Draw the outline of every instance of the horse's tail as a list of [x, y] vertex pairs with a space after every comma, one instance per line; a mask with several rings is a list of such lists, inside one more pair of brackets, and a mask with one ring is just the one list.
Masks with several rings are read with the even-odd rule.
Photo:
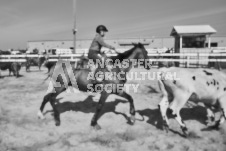
[[46, 73], [47, 75], [47, 76], [43, 81], [43, 83], [47, 80], [52, 77], [54, 69], [55, 66], [54, 66]]
[[49, 73], [47, 76], [43, 81], [43, 84], [49, 77], [50, 79], [50, 77]]

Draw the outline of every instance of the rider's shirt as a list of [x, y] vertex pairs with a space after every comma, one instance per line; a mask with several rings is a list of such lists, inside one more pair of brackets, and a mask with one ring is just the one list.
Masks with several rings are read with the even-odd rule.
[[91, 45], [89, 51], [96, 51], [100, 53], [101, 48], [104, 47], [111, 49], [115, 48], [114, 47], [110, 45], [105, 43], [103, 38], [98, 32], [93, 40]]

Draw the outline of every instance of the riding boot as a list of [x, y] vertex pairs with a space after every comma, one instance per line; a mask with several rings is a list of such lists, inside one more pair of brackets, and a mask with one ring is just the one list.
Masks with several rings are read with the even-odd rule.
[[100, 73], [103, 73], [100, 68], [101, 67], [92, 66], [90, 69], [94, 76], [92, 77], [94, 77], [93, 82], [94, 84], [99, 83], [101, 83], [103, 81], [104, 77], [103, 78], [104, 75]]

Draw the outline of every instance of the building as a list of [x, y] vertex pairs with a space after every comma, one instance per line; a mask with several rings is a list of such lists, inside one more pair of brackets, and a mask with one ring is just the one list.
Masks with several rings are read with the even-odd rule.
[[[222, 47], [226, 46], [225, 44], [226, 40], [226, 37], [213, 37], [211, 36], [217, 32], [214, 28], [209, 25], [190, 25], [188, 26], [174, 26], [172, 30], [170, 35], [175, 38], [174, 44], [175, 52], [178, 53], [195, 53], [198, 55], [191, 58], [194, 59], [198, 60], [203, 59], [208, 59], [208, 56], [199, 56], [199, 53], [208, 53], [208, 54], [212, 52], [214, 48], [212, 47]], [[196, 66], [206, 66], [208, 63], [208, 61], [199, 61], [191, 63]], [[176, 66], [186, 66], [186, 62], [175, 62]], [[176, 58], [186, 59], [189, 59], [188, 56], [184, 55]]]
[[[139, 42], [144, 44], [147, 49], [150, 48], [148, 49], [154, 48], [152, 49], [165, 48], [171, 48], [173, 47], [174, 39], [170, 37], [164, 37], [160, 38], [135, 38], [115, 39], [106, 39], [105, 41], [110, 44], [116, 47], [116, 49], [120, 49], [125, 50], [129, 49], [132, 47], [132, 43], [136, 43]], [[29, 52], [33, 52], [34, 49], [38, 49], [40, 53], [44, 51], [45, 50], [60, 48], [65, 49], [73, 49], [73, 41], [71, 40], [61, 40], [57, 41], [49, 40], [41, 40], [39, 41], [28, 41], [27, 44], [27, 48]], [[86, 53], [88, 50], [91, 44], [92, 40], [90, 39], [85, 39], [83, 40], [77, 40], [76, 43], [76, 53]]]
[[[154, 50], [152, 49], [165, 48], [174, 48], [175, 43], [174, 41], [174, 37], [156, 37], [154, 38], [136, 38], [116, 39], [106, 39], [106, 42], [110, 44], [115, 46], [118, 49], [128, 49], [132, 47], [132, 43], [135, 42], [140, 42], [144, 44], [145, 44], [146, 49], [150, 51], [151, 54]], [[27, 47], [28, 51], [33, 52], [34, 49], [38, 49], [40, 53], [45, 50], [47, 50], [57, 48], [72, 49], [73, 47], [73, 41], [71, 40], [60, 40], [56, 41], [50, 40], [41, 40], [39, 41], [28, 41], [27, 43]], [[87, 52], [90, 45], [92, 41], [91, 39], [85, 39], [83, 40], [77, 40], [76, 43], [76, 53], [82, 53]], [[226, 36], [221, 36], [215, 37], [217, 36], [212, 36], [211, 39], [211, 47], [225, 47], [226, 45]], [[207, 45], [207, 43], [204, 44]]]
[[[194, 48], [210, 48], [211, 48], [211, 44], [212, 46], [216, 45], [215, 46], [218, 44], [211, 43], [211, 35], [216, 33], [216, 30], [212, 27], [209, 25], [192, 25], [188, 26], [174, 26], [170, 35], [174, 37], [175, 38], [174, 49], [175, 47], [175, 52], [181, 53], [188, 52], [194, 52], [195, 50], [200, 51]], [[187, 49], [182, 49], [184, 48], [189, 48]], [[207, 52], [208, 49], [206, 49]], [[189, 49], [190, 48], [192, 49]]]

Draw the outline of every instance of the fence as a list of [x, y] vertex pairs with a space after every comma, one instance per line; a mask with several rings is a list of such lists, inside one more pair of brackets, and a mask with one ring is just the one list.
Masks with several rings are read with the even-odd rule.
[[[189, 67], [193, 64], [200, 64], [203, 62], [226, 62], [226, 58], [226, 53], [150, 53], [148, 54], [150, 61], [155, 62], [178, 62], [182, 64], [187, 67]], [[37, 58], [45, 56], [46, 55], [23, 54], [25, 55], [0, 55], [0, 62], [26, 62], [26, 58], [30, 57]], [[48, 55], [49, 59], [49, 61], [55, 62], [60, 59], [64, 60], [73, 61], [78, 61], [79, 59], [83, 54], [65, 54], [63, 55]], [[117, 54], [107, 54], [107, 56], [114, 56]], [[219, 59], [221, 58], [225, 58], [225, 59]], [[87, 54], [84, 55], [87, 56]]]

